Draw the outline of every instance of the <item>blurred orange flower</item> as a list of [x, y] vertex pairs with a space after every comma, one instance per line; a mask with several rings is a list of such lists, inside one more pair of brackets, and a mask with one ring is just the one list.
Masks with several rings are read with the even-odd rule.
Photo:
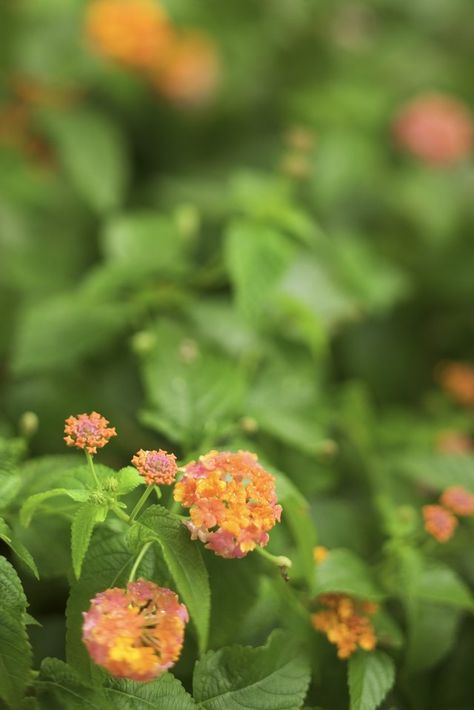
[[461, 486], [451, 486], [444, 491], [440, 499], [441, 504], [450, 509], [454, 513], [460, 516], [470, 516], [474, 514], [474, 495]]
[[438, 377], [441, 385], [457, 402], [465, 406], [474, 406], [474, 368], [471, 364], [459, 362], [451, 362], [441, 367]]
[[458, 524], [457, 518], [448, 510], [439, 505], [425, 505], [422, 509], [425, 530], [440, 543], [445, 543], [451, 539], [455, 531]]
[[372, 602], [360, 601], [348, 595], [340, 594], [326, 594], [319, 597], [317, 601], [329, 608], [311, 615], [312, 626], [317, 630], [325, 633], [329, 641], [337, 646], [339, 659], [348, 659], [358, 648], [368, 651], [373, 650], [377, 644], [374, 628], [368, 616], [375, 614], [379, 606]]

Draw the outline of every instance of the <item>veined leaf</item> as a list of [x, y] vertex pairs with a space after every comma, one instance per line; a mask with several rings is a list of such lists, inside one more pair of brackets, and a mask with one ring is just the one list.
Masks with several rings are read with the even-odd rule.
[[74, 517], [71, 528], [71, 546], [73, 567], [76, 578], [79, 579], [81, 572], [82, 564], [89, 545], [94, 527], [99, 522], [103, 522], [107, 514], [107, 506], [97, 504], [88, 502], [79, 507]]
[[349, 594], [361, 599], [374, 600], [380, 600], [384, 595], [373, 580], [371, 571], [368, 565], [353, 552], [341, 548], [331, 550], [327, 558], [316, 566], [315, 573], [313, 591], [316, 595], [333, 592]]
[[310, 677], [309, 664], [284, 634], [277, 631], [272, 634], [265, 646], [256, 648], [237, 646], [231, 646], [215, 652], [211, 650], [196, 664], [193, 679], [193, 696], [203, 710], [241, 710], [246, 707], [255, 710], [295, 710], [302, 707], [309, 683]]
[[0, 517], [0, 537], [12, 550], [22, 562], [28, 566], [35, 576], [37, 578], [39, 578], [38, 570], [35, 562], [32, 556], [28, 550], [23, 544], [22, 542], [16, 539], [12, 531], [4, 519]]
[[66, 496], [77, 502], [87, 502], [91, 492], [84, 489], [77, 489], [57, 488], [51, 490], [42, 492], [29, 497], [25, 502], [20, 512], [20, 520], [23, 526], [28, 526], [34, 514], [40, 505], [46, 500], [53, 497]]
[[142, 529], [140, 536], [144, 541], [151, 540], [160, 544], [164, 559], [175, 582], [178, 591], [188, 609], [190, 617], [196, 629], [200, 651], [204, 651], [207, 645], [210, 610], [210, 592], [208, 574], [199, 549], [199, 543], [191, 541], [189, 532], [185, 528], [180, 519], [159, 505], [153, 505], [147, 509], [138, 521]]
[[350, 697], [350, 710], [375, 710], [381, 703], [393, 685], [395, 678], [395, 670], [393, 661], [388, 655], [381, 651], [366, 652], [360, 650], [350, 658], [348, 666], [348, 678]]
[[26, 631], [26, 612], [27, 602], [18, 576], [10, 563], [4, 558], [0, 556], [0, 696], [12, 710], [18, 708], [29, 678], [31, 662], [31, 651]]

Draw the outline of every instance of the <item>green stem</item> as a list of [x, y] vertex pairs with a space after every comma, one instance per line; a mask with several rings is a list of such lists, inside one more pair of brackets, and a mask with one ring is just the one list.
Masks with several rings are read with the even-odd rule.
[[140, 511], [150, 495], [152, 491], [155, 486], [153, 485], [148, 485], [145, 489], [140, 498], [133, 509], [130, 515], [130, 520], [133, 521], [136, 517]]
[[138, 568], [145, 555], [149, 548], [152, 544], [152, 541], [147, 541], [143, 546], [134, 563], [130, 573], [128, 581], [129, 583], [134, 581]]
[[291, 568], [292, 564], [291, 560], [285, 556], [276, 556], [270, 553], [264, 548], [257, 546], [255, 549], [260, 555], [272, 563], [280, 568], [284, 568], [288, 569]]
[[131, 517], [120, 508], [118, 507], [113, 507], [113, 510], [117, 517], [122, 520], [128, 524], [132, 523]]
[[93, 458], [91, 454], [87, 451], [85, 451], [86, 458], [90, 469], [93, 475], [96, 485], [97, 488], [100, 488], [100, 483], [94, 468]]
[[175, 514], [179, 514], [179, 512], [181, 509], [181, 503], [173, 499], [173, 501], [170, 508], [170, 512]]

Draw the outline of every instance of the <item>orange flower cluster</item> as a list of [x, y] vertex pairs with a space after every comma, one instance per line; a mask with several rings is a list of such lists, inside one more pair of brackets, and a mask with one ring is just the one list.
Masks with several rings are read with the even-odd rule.
[[185, 466], [185, 474], [182, 480], [177, 483], [174, 490], [174, 499], [190, 510], [190, 520], [187, 524], [193, 539], [199, 539], [218, 555], [227, 558], [242, 558], [257, 546], [265, 546], [269, 539], [268, 531], [280, 520], [282, 507], [277, 504], [274, 477], [258, 463], [256, 455], [243, 450], [237, 453], [212, 451]]
[[104, 447], [113, 436], [117, 436], [115, 427], [108, 427], [109, 421], [95, 411], [89, 414], [82, 413], [76, 417], [71, 416], [66, 419], [64, 433], [66, 434], [64, 440], [68, 446], [75, 446], [86, 451], [90, 454], [95, 454], [98, 448]]
[[432, 505], [426, 505], [422, 509], [425, 530], [439, 542], [444, 543], [451, 539], [458, 525], [458, 521], [456, 516], [465, 517], [474, 515], [474, 495], [467, 491], [461, 486], [451, 486], [446, 489], [440, 497], [440, 504]]
[[419, 97], [410, 102], [401, 110], [394, 123], [394, 134], [398, 143], [414, 155], [428, 163], [441, 166], [450, 165], [458, 162], [468, 156], [472, 148], [473, 140], [473, 122], [470, 112], [463, 103], [449, 96], [441, 94], [427, 94]]
[[311, 615], [312, 624], [315, 629], [326, 634], [329, 641], [338, 648], [337, 656], [342, 659], [347, 659], [359, 648], [369, 652], [376, 647], [377, 641], [372, 623], [368, 617], [376, 612], [378, 608], [377, 604], [367, 601], [359, 601], [350, 596], [342, 594], [327, 594], [319, 596], [318, 601], [328, 608]]
[[178, 32], [158, 3], [153, 0], [91, 0], [86, 15], [86, 33], [95, 50], [103, 56], [146, 76], [157, 89], [168, 98], [178, 103], [195, 104], [207, 99], [215, 89], [218, 80], [219, 66], [214, 45], [206, 36], [191, 30]]
[[148, 485], [172, 484], [176, 477], [177, 471], [176, 456], [161, 449], [157, 451], [153, 450], [150, 451], [141, 449], [132, 457], [132, 463]]
[[140, 681], [149, 681], [158, 677], [175, 664], [180, 655], [183, 642], [185, 625], [188, 621], [188, 611], [173, 591], [158, 586], [152, 582], [142, 579], [128, 584], [126, 589], [112, 588], [98, 594], [92, 599], [89, 611], [84, 613], [82, 638], [92, 659], [114, 676], [127, 678]]
[[470, 364], [458, 362], [452, 362], [444, 366], [441, 370], [439, 376], [439, 380], [441, 385], [451, 396], [455, 400], [460, 404], [469, 407], [474, 406], [474, 367]]

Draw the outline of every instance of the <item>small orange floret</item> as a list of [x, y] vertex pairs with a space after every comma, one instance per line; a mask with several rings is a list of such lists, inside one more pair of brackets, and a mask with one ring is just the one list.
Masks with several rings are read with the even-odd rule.
[[425, 505], [422, 509], [425, 530], [439, 542], [444, 543], [451, 539], [458, 524], [456, 517], [448, 510], [439, 505]]
[[169, 47], [169, 51], [164, 61], [158, 65], [153, 80], [161, 94], [177, 104], [191, 106], [203, 104], [212, 96], [216, 89], [218, 83], [220, 66], [215, 46], [206, 35], [193, 31], [188, 31], [176, 37]]
[[98, 53], [124, 66], [141, 71], [147, 71], [158, 64], [166, 52], [173, 32], [163, 9], [154, 0], [93, 0], [88, 6], [86, 18], [86, 33], [91, 43]]
[[470, 516], [474, 514], [474, 495], [461, 486], [451, 486], [444, 491], [440, 499], [441, 504], [459, 516]]
[[183, 642], [185, 625], [188, 620], [187, 610], [173, 591], [158, 586], [152, 582], [141, 579], [128, 584], [126, 589], [112, 588], [98, 594], [92, 599], [89, 611], [83, 614], [84, 619], [82, 633], [83, 640], [92, 659], [114, 676], [140, 681], [149, 681], [158, 677], [175, 664], [180, 655]]
[[316, 563], [319, 563], [325, 560], [330, 555], [329, 551], [326, 547], [322, 546], [316, 546], [313, 550], [313, 558]]
[[227, 558], [241, 558], [257, 547], [267, 545], [269, 538], [268, 531], [280, 520], [281, 506], [277, 504], [274, 477], [258, 463], [256, 455], [243, 450], [237, 453], [212, 451], [186, 466], [183, 478], [174, 486], [174, 499], [190, 510], [190, 520], [187, 525], [194, 539], [199, 539], [218, 555]]
[[368, 617], [376, 612], [378, 608], [377, 604], [366, 601], [360, 601], [345, 594], [328, 594], [319, 596], [318, 601], [328, 608], [311, 615], [312, 626], [317, 630], [325, 633], [329, 641], [337, 646], [339, 659], [347, 659], [359, 648], [370, 652], [376, 647], [377, 641], [372, 623]]
[[177, 471], [176, 456], [161, 449], [151, 451], [140, 449], [132, 459], [132, 463], [137, 469], [148, 485], [172, 484], [176, 477]]
[[465, 406], [474, 406], [474, 368], [471, 364], [459, 362], [452, 362], [445, 365], [441, 370], [439, 377], [440, 384], [451, 397], [459, 403]]
[[95, 411], [89, 414], [81, 414], [75, 417], [71, 416], [66, 419], [64, 433], [66, 434], [64, 440], [68, 446], [75, 446], [86, 451], [90, 454], [95, 454], [98, 448], [104, 447], [112, 437], [116, 435], [115, 427], [108, 427], [109, 421]]
[[418, 97], [404, 106], [394, 122], [394, 132], [397, 142], [412, 154], [428, 163], [435, 165], [451, 165], [467, 157], [472, 149], [473, 139], [473, 124], [472, 117], [467, 107], [460, 101], [444, 94], [426, 94]]

